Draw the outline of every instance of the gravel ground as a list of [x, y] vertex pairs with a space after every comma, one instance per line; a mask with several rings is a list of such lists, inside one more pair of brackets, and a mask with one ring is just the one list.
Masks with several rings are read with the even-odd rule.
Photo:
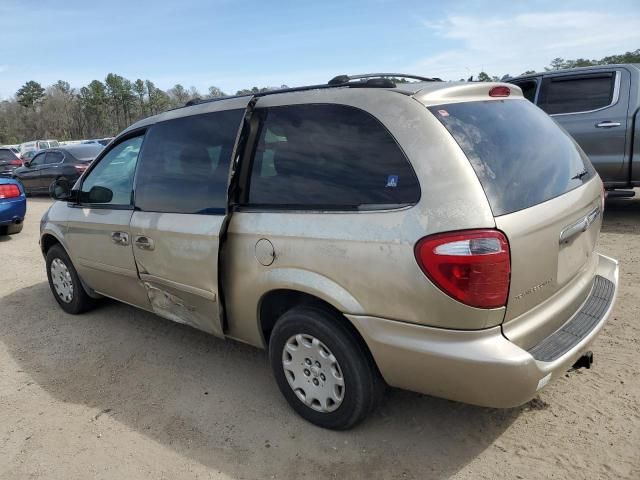
[[397, 390], [389, 391], [379, 412], [350, 432], [329, 432], [305, 423], [288, 408], [272, 378], [265, 353], [234, 342], [226, 342], [110, 300], [89, 314], [75, 317], [63, 313], [50, 294], [37, 242], [39, 218], [51, 202], [43, 198], [30, 199], [25, 229], [18, 236], [0, 238], [0, 434], [0, 479], [226, 478], [251, 479], [281, 478], [398, 479], [454, 478], [594, 479], [599, 478], [640, 479], [640, 381], [638, 355], [640, 351], [640, 199], [609, 201], [599, 249], [621, 261], [620, 295], [612, 318], [593, 347], [595, 368], [571, 373], [543, 390], [538, 398], [521, 408], [506, 410], [480, 408]]

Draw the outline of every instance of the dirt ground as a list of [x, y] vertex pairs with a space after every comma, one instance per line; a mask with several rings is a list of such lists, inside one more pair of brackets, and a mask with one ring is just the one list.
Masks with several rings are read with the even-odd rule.
[[38, 245], [39, 218], [51, 202], [44, 198], [30, 199], [25, 229], [17, 236], [0, 240], [0, 479], [164, 479], [191, 478], [276, 479], [327, 478], [350, 479], [495, 479], [572, 479], [591, 478], [640, 479], [640, 199], [609, 201], [599, 250], [621, 261], [620, 293], [613, 317], [593, 347], [595, 368], [571, 373], [543, 390], [539, 398], [520, 408], [508, 410], [480, 408], [396, 390], [389, 391], [380, 410], [351, 432], [333, 432], [316, 428], [297, 417], [282, 398], [272, 378], [265, 353], [234, 342], [226, 342], [110, 300], [91, 313], [75, 317], [63, 313], [50, 294]]

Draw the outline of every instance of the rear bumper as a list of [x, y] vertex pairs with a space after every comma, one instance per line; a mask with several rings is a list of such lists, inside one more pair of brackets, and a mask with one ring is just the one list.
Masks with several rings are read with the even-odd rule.
[[23, 195], [14, 199], [8, 199], [0, 200], [0, 225], [4, 226], [7, 225], [22, 223], [26, 213], [26, 199]]
[[[386, 382], [392, 386], [449, 399], [483, 406], [503, 408], [518, 406], [533, 398], [539, 390], [555, 378], [565, 373], [588, 349], [610, 316], [618, 289], [618, 263], [612, 259], [599, 254], [596, 275], [602, 277], [611, 288], [603, 290], [595, 282], [589, 297], [575, 314], [557, 331], [541, 342], [548, 344], [546, 349], [534, 347], [529, 352], [503, 337], [501, 326], [475, 331], [445, 330], [371, 317], [347, 315], [365, 339]], [[568, 339], [561, 334], [563, 329], [573, 333], [574, 338]], [[580, 320], [586, 313], [591, 313], [591, 321]], [[570, 328], [577, 322], [581, 328]], [[594, 304], [600, 305], [600, 309], [594, 309]]]

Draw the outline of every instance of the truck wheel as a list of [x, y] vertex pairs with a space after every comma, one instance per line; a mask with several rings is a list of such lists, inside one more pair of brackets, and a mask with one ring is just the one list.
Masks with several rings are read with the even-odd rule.
[[49, 285], [55, 299], [64, 311], [71, 314], [80, 314], [90, 309], [95, 305], [95, 301], [87, 294], [82, 285], [78, 275], [66, 251], [58, 244], [51, 247], [48, 251], [46, 257], [46, 266]]
[[384, 384], [371, 357], [355, 336], [344, 324], [345, 320], [322, 308], [311, 306], [300, 306], [285, 312], [276, 323], [270, 338], [269, 349], [270, 363], [280, 390], [293, 409], [307, 421], [324, 428], [341, 430], [350, 428], [362, 420], [374, 409], [382, 395]]

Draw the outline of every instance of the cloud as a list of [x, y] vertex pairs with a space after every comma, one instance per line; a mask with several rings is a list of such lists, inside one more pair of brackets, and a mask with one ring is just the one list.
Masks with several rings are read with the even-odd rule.
[[561, 12], [515, 14], [510, 16], [480, 16], [450, 15], [441, 21], [431, 22], [423, 21], [424, 26], [432, 31], [435, 36], [456, 46], [435, 55], [423, 59], [413, 65], [413, 69], [431, 75], [451, 79], [465, 78], [482, 70], [494, 75], [512, 74], [516, 75], [530, 69], [541, 70], [555, 57], [593, 59], [640, 48], [640, 14], [632, 12], [625, 16], [595, 11], [565, 11]]

